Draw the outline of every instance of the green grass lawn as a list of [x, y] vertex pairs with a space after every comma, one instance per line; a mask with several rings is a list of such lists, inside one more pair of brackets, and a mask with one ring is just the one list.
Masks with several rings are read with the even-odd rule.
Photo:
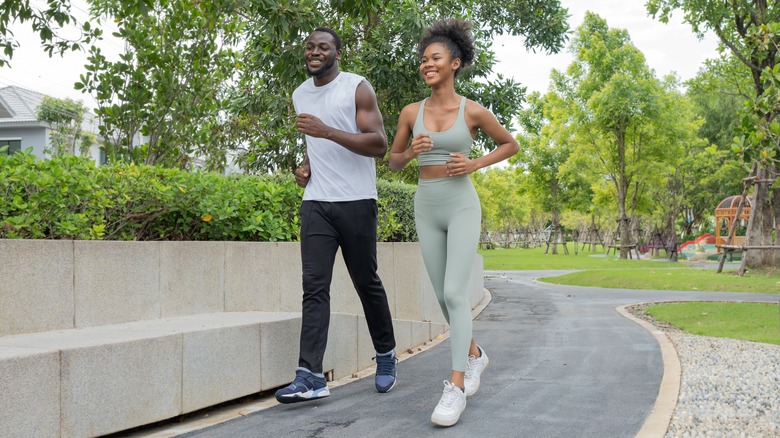
[[573, 251], [574, 244], [568, 244], [569, 254], [563, 254], [562, 246], [558, 246], [559, 254], [544, 254], [544, 248], [520, 249], [516, 248], [506, 249], [480, 250], [479, 252], [484, 258], [484, 269], [489, 270], [551, 270], [637, 268], [681, 267], [679, 263], [666, 263], [662, 261], [636, 260], [620, 260], [614, 255], [605, 256], [603, 251], [593, 253], [586, 251], [580, 251], [575, 255]]
[[582, 250], [575, 256], [570, 243], [570, 254], [544, 255], [544, 248], [480, 250], [486, 270], [584, 270], [571, 274], [540, 279], [549, 283], [580, 286], [635, 289], [697, 291], [726, 292], [744, 292], [780, 294], [780, 273], [770, 274], [752, 271], [741, 277], [729, 270], [719, 274], [713, 269], [700, 269], [683, 262], [674, 263], [648, 260], [619, 260], [614, 255], [604, 256], [602, 252], [592, 253]]
[[592, 286], [611, 288], [661, 290], [696, 291], [721, 292], [745, 292], [775, 294], [780, 294], [780, 276], [749, 272], [741, 277], [732, 271], [717, 274], [715, 270], [684, 267], [677, 269], [660, 269], [655, 268], [629, 269], [592, 270], [569, 274], [562, 276], [544, 278], [540, 280], [551, 283], [580, 286]]
[[[771, 294], [780, 294], [780, 271], [764, 272], [749, 271], [742, 278], [733, 271], [725, 271], [719, 275], [714, 269], [696, 268], [684, 262], [673, 263], [647, 260], [618, 260], [614, 255], [604, 257], [602, 252], [593, 254], [580, 250], [576, 256], [570, 243], [570, 254], [544, 255], [544, 248], [480, 250], [486, 270], [581, 270], [567, 275], [540, 279], [549, 283], [581, 286], [634, 289], [727, 292], [747, 292]], [[780, 316], [777, 304], [689, 302], [649, 306], [647, 311], [658, 320], [667, 322], [687, 332], [702, 335], [780, 344]]]
[[649, 306], [646, 311], [658, 320], [669, 323], [689, 333], [707, 336], [729, 338], [775, 344], [780, 344], [780, 310], [777, 303], [728, 303], [706, 302], [687, 302], [685, 303], [673, 303]]

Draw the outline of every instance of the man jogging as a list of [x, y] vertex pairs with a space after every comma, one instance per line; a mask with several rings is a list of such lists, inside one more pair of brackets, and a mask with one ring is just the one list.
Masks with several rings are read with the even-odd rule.
[[330, 315], [330, 286], [336, 253], [340, 246], [347, 269], [361, 301], [376, 354], [377, 370], [375, 380], [376, 390], [382, 393], [390, 391], [396, 383], [396, 362], [394, 332], [385, 290], [377, 273], [376, 241], [377, 231], [377, 202], [375, 158], [384, 156], [387, 150], [387, 140], [375, 93], [370, 84], [363, 77], [339, 70], [342, 45], [340, 36], [331, 29], [319, 27], [306, 39], [304, 58], [309, 78], [293, 92], [293, 102], [297, 115], [297, 128], [305, 135], [307, 151], [303, 164], [295, 171], [296, 182], [305, 189], [300, 212], [303, 297], [299, 363], [293, 383], [275, 392], [280, 403], [292, 403], [330, 396], [322, 366], [327, 340]]

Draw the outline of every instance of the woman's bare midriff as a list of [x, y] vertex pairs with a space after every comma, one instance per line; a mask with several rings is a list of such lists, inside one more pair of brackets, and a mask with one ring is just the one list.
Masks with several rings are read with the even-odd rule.
[[445, 178], [449, 177], [446, 165], [430, 165], [426, 166], [419, 166], [419, 179], [426, 179]]

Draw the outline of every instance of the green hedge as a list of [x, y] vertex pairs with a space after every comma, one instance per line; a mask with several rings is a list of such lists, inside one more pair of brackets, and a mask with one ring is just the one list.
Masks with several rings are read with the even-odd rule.
[[[302, 191], [294, 182], [292, 176], [274, 176], [222, 175], [204, 172], [190, 172], [153, 166], [115, 165], [97, 167], [90, 160], [71, 156], [47, 160], [38, 160], [29, 153], [18, 153], [8, 156], [0, 154], [0, 238], [53, 239], [158, 240], [294, 241], [298, 240], [299, 224], [298, 212]], [[403, 189], [392, 182], [380, 185], [380, 239], [390, 241], [415, 240], [413, 217], [406, 209], [413, 204], [414, 187]]]
[[391, 182], [383, 180], [377, 180], [377, 187], [380, 212], [378, 231], [380, 241], [394, 242], [418, 241], [414, 219], [414, 198], [416, 190], [416, 186], [399, 182]]

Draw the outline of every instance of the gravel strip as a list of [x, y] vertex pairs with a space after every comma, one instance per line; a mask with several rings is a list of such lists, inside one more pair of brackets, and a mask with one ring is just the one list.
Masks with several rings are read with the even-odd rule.
[[776, 345], [721, 338], [714, 338], [670, 331], [668, 334], [676, 349], [682, 366], [682, 377], [679, 398], [666, 437], [780, 437], [780, 346]]
[[628, 308], [631, 313], [650, 322], [667, 334], [675, 347], [682, 367], [681, 385], [678, 402], [665, 437], [780, 437], [780, 345], [769, 344], [688, 334], [666, 324], [661, 324], [652, 317], [644, 312], [644, 304]]

